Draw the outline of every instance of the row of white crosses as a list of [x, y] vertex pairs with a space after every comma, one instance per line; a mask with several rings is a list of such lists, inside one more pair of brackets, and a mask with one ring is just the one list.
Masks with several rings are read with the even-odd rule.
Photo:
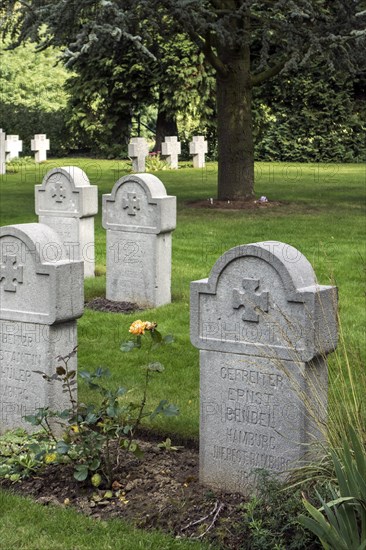
[[[149, 147], [145, 138], [141, 137], [133, 137], [128, 147], [128, 154], [132, 161], [133, 172], [138, 173], [145, 172], [146, 168], [145, 160], [149, 153]], [[181, 144], [178, 140], [177, 136], [167, 136], [162, 144], [162, 156], [173, 170], [178, 168], [178, 157], [181, 153]], [[193, 168], [204, 168], [205, 164], [205, 154], [207, 154], [208, 148], [204, 136], [194, 136], [193, 141], [189, 143], [189, 150], [191, 155], [193, 155]]]
[[[6, 162], [19, 157], [19, 153], [22, 152], [23, 146], [23, 141], [19, 139], [19, 135], [8, 135], [0, 128], [0, 174], [6, 174]], [[35, 162], [39, 163], [47, 160], [47, 152], [50, 148], [50, 140], [46, 138], [46, 134], [36, 134], [31, 141], [31, 150], [35, 152]]]

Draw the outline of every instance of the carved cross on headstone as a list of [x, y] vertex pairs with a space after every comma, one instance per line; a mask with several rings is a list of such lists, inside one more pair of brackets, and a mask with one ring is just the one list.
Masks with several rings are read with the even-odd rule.
[[140, 203], [139, 199], [135, 193], [131, 192], [130, 192], [128, 193], [127, 194], [127, 198], [123, 198], [122, 201], [122, 205], [123, 209], [128, 209], [127, 214], [133, 216], [137, 215], [136, 214], [136, 210], [140, 210]]
[[18, 286], [14, 284], [14, 280], [18, 283], [23, 283], [23, 266], [16, 266], [17, 261], [17, 257], [14, 255], [5, 255], [4, 258], [4, 264], [0, 268], [0, 282], [5, 279], [4, 291], [16, 292]]
[[59, 203], [62, 203], [65, 198], [66, 200], [66, 193], [62, 184], [60, 183], [55, 183], [54, 187], [52, 189], [52, 195], [50, 195], [54, 198], [55, 196], [55, 201]]
[[259, 316], [256, 310], [258, 308], [264, 312], [268, 312], [268, 292], [256, 293], [260, 285], [260, 281], [257, 279], [243, 279], [242, 282], [244, 293], [235, 288], [233, 291], [233, 308], [238, 309], [242, 306], [246, 309], [245, 310], [242, 316], [242, 320], [245, 321], [259, 322]]

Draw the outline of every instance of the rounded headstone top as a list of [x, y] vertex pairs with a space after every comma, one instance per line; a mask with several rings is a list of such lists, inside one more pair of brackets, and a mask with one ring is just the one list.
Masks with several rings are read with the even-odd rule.
[[36, 212], [39, 216], [84, 217], [95, 215], [98, 210], [98, 193], [97, 186], [91, 185], [88, 176], [83, 170], [78, 167], [72, 166], [67, 166], [50, 170], [44, 177], [41, 185], [35, 186], [35, 194]]
[[271, 265], [279, 275], [288, 294], [295, 293], [301, 288], [316, 285], [317, 281], [315, 273], [310, 263], [302, 253], [291, 245], [277, 241], [266, 241], [264, 242], [252, 243], [245, 245], [240, 245], [229, 250], [220, 257], [214, 265], [208, 279], [210, 283], [216, 285], [218, 279], [229, 264], [237, 259], [241, 257], [246, 257], [250, 262], [250, 258], [260, 260]]
[[[54, 258], [57, 258], [57, 261], [67, 260], [67, 256], [65, 248], [58, 234], [51, 228], [45, 224], [33, 223], [28, 223], [24, 224], [16, 224], [8, 226], [4, 226], [0, 228], [0, 238], [4, 238], [10, 236], [20, 240], [26, 245], [27, 249], [32, 251], [33, 256], [38, 264], [47, 263], [54, 263]], [[52, 256], [49, 255], [52, 247], [54, 251]]]
[[141, 174], [137, 175], [130, 175], [120, 178], [115, 184], [110, 194], [103, 196], [103, 212], [102, 223], [104, 228], [119, 231], [156, 234], [171, 231], [176, 228], [176, 197], [167, 195], [165, 187], [159, 178], [151, 174]]
[[32, 223], [1, 227], [0, 233], [0, 319], [7, 320], [45, 324], [50, 325], [56, 323], [74, 319], [81, 316], [83, 312], [83, 261], [71, 261], [67, 259], [66, 251], [57, 233], [47, 225]]
[[290, 360], [309, 361], [315, 356], [327, 353], [335, 348], [337, 339], [337, 323], [336, 319], [337, 301], [336, 287], [318, 285], [312, 266], [302, 253], [290, 245], [275, 241], [269, 241], [238, 246], [231, 249], [221, 256], [214, 265], [208, 278], [191, 283], [191, 342], [200, 349], [229, 352], [240, 354]]
[[71, 185], [75, 187], [83, 187], [90, 186], [90, 182], [88, 177], [86, 173], [80, 168], [75, 166], [64, 166], [66, 167], [61, 167], [53, 169], [46, 174], [42, 181], [42, 185], [46, 183], [50, 177], [56, 174], [62, 174], [69, 180]]

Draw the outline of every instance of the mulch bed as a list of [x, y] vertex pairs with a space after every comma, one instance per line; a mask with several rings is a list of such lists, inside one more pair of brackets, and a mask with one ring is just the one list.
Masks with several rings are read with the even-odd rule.
[[125, 313], [123, 314], [131, 313], [137, 311], [142, 311], [137, 304], [132, 303], [128, 302], [117, 302], [108, 300], [102, 297], [98, 297], [85, 304], [86, 308], [98, 311], [113, 313]]
[[36, 476], [14, 484], [6, 480], [0, 480], [0, 486], [22, 495], [29, 495], [42, 505], [70, 506], [91, 517], [106, 520], [112, 518], [122, 518], [141, 528], [159, 528], [178, 538], [191, 538], [213, 542], [221, 548], [234, 549], [240, 547], [240, 529], [235, 528], [243, 514], [238, 507], [244, 500], [243, 496], [236, 494], [226, 494], [210, 490], [198, 482], [198, 449], [184, 447], [176, 451], [157, 448], [157, 441], [138, 441], [144, 455], [142, 459], [138, 459], [133, 455], [123, 453], [119, 464], [115, 466], [112, 489], [108, 495], [106, 487], [95, 489], [89, 481], [79, 482], [73, 478], [73, 469], [71, 465], [49, 465]]

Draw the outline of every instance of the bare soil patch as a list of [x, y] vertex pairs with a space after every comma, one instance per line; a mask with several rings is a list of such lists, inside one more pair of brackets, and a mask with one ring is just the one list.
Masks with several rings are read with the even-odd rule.
[[94, 488], [89, 481], [79, 482], [73, 479], [73, 465], [49, 465], [36, 476], [14, 484], [6, 480], [0, 480], [0, 486], [22, 495], [30, 496], [43, 505], [71, 506], [78, 511], [92, 517], [106, 520], [112, 518], [122, 518], [141, 528], [159, 528], [177, 537], [197, 538], [215, 543], [220, 548], [234, 549], [240, 547], [240, 531], [237, 524], [242, 516], [239, 506], [244, 500], [243, 496], [236, 494], [227, 494], [210, 490], [198, 482], [198, 451], [194, 448], [182, 448], [176, 451], [169, 451], [158, 448], [157, 441], [137, 441], [144, 453], [143, 459], [138, 459], [130, 454], [122, 454], [120, 463], [115, 466], [112, 489], [105, 487]]
[[141, 311], [137, 304], [132, 303], [128, 302], [117, 302], [111, 301], [103, 297], [97, 297], [90, 301], [85, 304], [85, 307], [89, 309], [111, 313], [125, 313], [123, 314], [131, 313], [137, 311]]

